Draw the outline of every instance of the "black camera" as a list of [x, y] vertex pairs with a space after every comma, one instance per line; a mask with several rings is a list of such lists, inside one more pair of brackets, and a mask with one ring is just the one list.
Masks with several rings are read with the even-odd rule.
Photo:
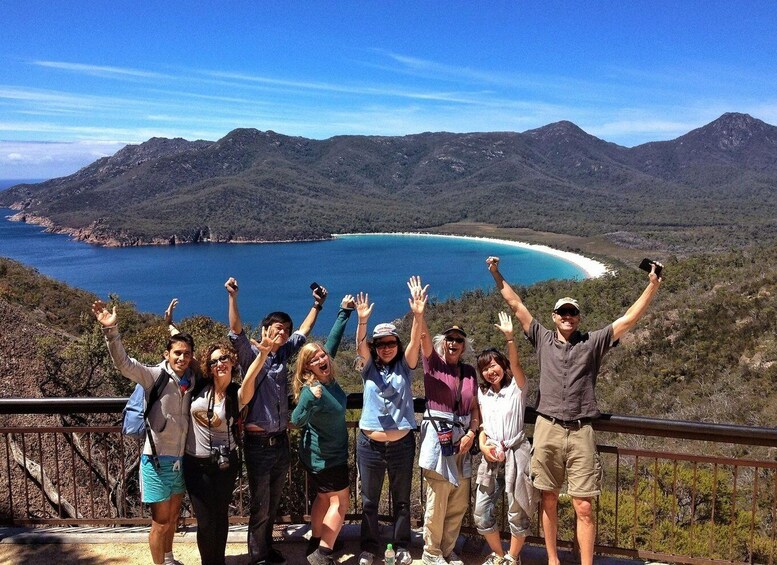
[[211, 462], [220, 470], [224, 470], [228, 469], [230, 465], [229, 456], [229, 451], [227, 446], [220, 446], [211, 448]]

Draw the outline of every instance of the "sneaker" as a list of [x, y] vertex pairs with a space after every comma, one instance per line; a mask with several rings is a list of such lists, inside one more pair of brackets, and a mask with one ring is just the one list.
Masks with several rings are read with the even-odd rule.
[[494, 553], [491, 553], [483, 564], [484, 565], [501, 565], [508, 562], [504, 561], [504, 559]]
[[308, 562], [312, 565], [334, 565], [336, 560], [330, 555], [326, 555], [322, 554], [319, 550], [316, 550], [307, 557]]
[[267, 556], [265, 560], [266, 563], [272, 565], [286, 565], [287, 561], [281, 552], [274, 548], [270, 548]]
[[521, 565], [521, 562], [520, 555], [517, 557], [512, 557], [509, 553], [505, 555], [503, 560], [503, 564], [508, 565]]
[[446, 559], [449, 565], [464, 565], [463, 561], [457, 556], [455, 552], [451, 552], [451, 553]]
[[422, 555], [422, 564], [427, 565], [449, 565], [448, 561], [445, 560], [442, 556], [438, 555], [434, 555], [427, 553], [425, 550]]
[[367, 551], [362, 551], [359, 557], [358, 565], [372, 565], [374, 560], [374, 554]]
[[398, 548], [395, 557], [395, 561], [396, 565], [412, 565], [413, 559], [409, 551], [403, 548]]

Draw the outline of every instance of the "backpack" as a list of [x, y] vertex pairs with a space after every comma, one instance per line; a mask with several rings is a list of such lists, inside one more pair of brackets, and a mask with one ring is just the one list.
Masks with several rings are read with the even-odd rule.
[[144, 437], [146, 433], [146, 422], [151, 409], [159, 399], [162, 391], [166, 385], [170, 375], [164, 369], [157, 378], [149, 394], [148, 402], [145, 401], [145, 389], [139, 384], [137, 384], [123, 411], [123, 416], [122, 433], [126, 435], [137, 437]]

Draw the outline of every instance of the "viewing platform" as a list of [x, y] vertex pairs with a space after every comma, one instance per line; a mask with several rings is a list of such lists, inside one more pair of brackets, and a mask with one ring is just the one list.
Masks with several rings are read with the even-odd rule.
[[[777, 558], [777, 429], [656, 419], [606, 414], [594, 424], [605, 474], [602, 495], [595, 501], [596, 563], [774, 563]], [[126, 398], [58, 398], [54, 399], [0, 399], [0, 563], [148, 563], [148, 509], [140, 506], [137, 488], [137, 460], [141, 441], [123, 436], [117, 423]], [[303, 563], [310, 506], [304, 471], [296, 464], [296, 442], [292, 439], [292, 466], [284, 493], [284, 501], [276, 530], [278, 545], [290, 564]], [[247, 563], [246, 532], [248, 496], [244, 470], [236, 487], [233, 501], [227, 563], [233, 565]], [[351, 503], [341, 538], [346, 542], [339, 563], [357, 563], [358, 552], [360, 497], [355, 467], [351, 459]], [[195, 538], [196, 519], [186, 501], [174, 546], [177, 558], [187, 565], [199, 562]], [[566, 563], [575, 563], [574, 516], [570, 500], [562, 495], [559, 506], [559, 547]], [[460, 555], [467, 565], [482, 563], [488, 553], [482, 539], [473, 528], [470, 511], [465, 518], [459, 543]], [[411, 504], [414, 538], [411, 553], [419, 564], [425, 491], [420, 472], [415, 468]], [[523, 564], [546, 563], [543, 534], [536, 513], [522, 556]], [[84, 422], [113, 422], [109, 425], [50, 425], [57, 415], [78, 416]], [[356, 411], [348, 414], [352, 443], [358, 433]], [[361, 394], [350, 394], [348, 410], [361, 409]], [[529, 408], [526, 414], [527, 433], [531, 436], [536, 414]], [[386, 493], [380, 511], [386, 515], [391, 503]], [[424, 401], [421, 397], [415, 404], [417, 415], [423, 413]], [[509, 537], [503, 515], [500, 524], [504, 540]], [[657, 450], [654, 437], [665, 438]], [[46, 425], [28, 425], [43, 420]]]

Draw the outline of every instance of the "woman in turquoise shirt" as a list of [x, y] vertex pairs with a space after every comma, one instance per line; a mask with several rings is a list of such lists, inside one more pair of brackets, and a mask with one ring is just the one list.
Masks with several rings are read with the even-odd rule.
[[336, 539], [342, 526], [349, 502], [348, 439], [345, 418], [347, 396], [335, 379], [335, 373], [332, 361], [343, 335], [347, 320], [354, 306], [353, 296], [347, 295], [341, 303], [341, 309], [325, 345], [312, 342], [303, 346], [298, 354], [292, 385], [294, 398], [297, 403], [291, 417], [291, 423], [301, 429], [299, 452], [299, 458], [308, 473], [312, 490], [316, 494], [311, 511], [311, 541], [308, 561], [313, 564], [327, 565], [335, 563], [332, 555]]

